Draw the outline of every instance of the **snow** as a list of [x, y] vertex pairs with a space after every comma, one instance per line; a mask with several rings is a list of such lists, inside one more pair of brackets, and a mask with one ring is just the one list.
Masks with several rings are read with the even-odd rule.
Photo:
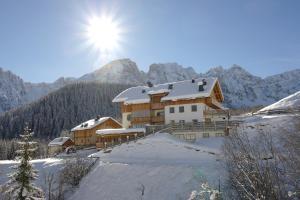
[[[123, 102], [126, 104], [146, 103], [150, 102], [149, 94], [153, 94], [169, 92], [166, 96], [162, 98], [162, 101], [172, 100], [185, 99], [195, 98], [206, 97], [210, 96], [211, 92], [212, 92], [213, 88], [217, 82], [217, 78], [205, 78], [207, 83], [204, 87], [204, 91], [198, 91], [198, 82], [202, 82], [203, 78], [197, 78], [193, 84], [191, 80], [180, 81], [178, 82], [167, 83], [155, 85], [151, 87], [142, 86], [132, 87], [122, 92], [113, 99], [113, 102]], [[173, 89], [167, 89], [171, 83], [173, 85]], [[145, 90], [145, 92], [142, 91]]]
[[110, 117], [102, 117], [97, 120], [93, 119], [87, 120], [89, 121], [84, 122], [77, 126], [72, 129], [71, 131], [82, 130], [84, 130], [94, 128], [94, 127], [103, 123], [109, 119], [112, 119], [113, 120], [122, 126], [121, 124], [114, 119]]
[[300, 91], [299, 91], [295, 93], [282, 99], [279, 101], [264, 108], [258, 111], [258, 113], [261, 112], [273, 110], [283, 110], [300, 108]]
[[[188, 199], [192, 191], [198, 189], [201, 183], [207, 180], [211, 184], [217, 188], [219, 176], [223, 182], [226, 176], [220, 160], [222, 157], [220, 150], [222, 142], [218, 138], [210, 138], [207, 142], [212, 141], [213, 145], [201, 145], [189, 143], [178, 139], [166, 133], [156, 133], [138, 141], [127, 144], [123, 144], [112, 149], [111, 153], [105, 153], [101, 151], [91, 155], [94, 157], [100, 157], [100, 162], [94, 168], [82, 181], [79, 188], [70, 199], [74, 200], [87, 199], [85, 200], [100, 199], [108, 199], [112, 200], [125, 199], [142, 199], [146, 200], [161, 199], [167, 200]], [[144, 195], [142, 195], [144, 187]]]
[[[44, 176], [49, 173], [56, 173], [62, 168], [64, 161], [65, 160], [54, 158], [48, 158], [44, 159], [40, 159], [32, 160], [29, 162], [33, 164], [33, 168], [38, 170], [39, 172], [38, 171], [39, 178], [34, 182], [41, 188], [44, 184]], [[7, 175], [11, 173], [12, 171], [12, 167], [18, 163], [18, 161], [12, 160], [0, 160], [0, 185], [6, 182], [8, 179]]]
[[56, 138], [49, 143], [48, 146], [55, 146], [59, 145], [60, 146], [64, 144], [64, 143], [70, 139], [69, 137], [59, 137], [57, 138]]
[[145, 129], [143, 128], [128, 128], [130, 129], [123, 128], [119, 128], [121, 129], [101, 129], [96, 131], [96, 134], [102, 135], [109, 134], [117, 134], [136, 133], [140, 132], [145, 133]]

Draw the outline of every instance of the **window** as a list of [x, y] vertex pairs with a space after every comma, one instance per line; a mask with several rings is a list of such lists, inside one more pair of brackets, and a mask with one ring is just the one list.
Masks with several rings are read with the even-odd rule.
[[195, 134], [186, 134], [185, 139], [191, 141], [196, 139], [196, 138]]
[[175, 124], [175, 120], [170, 120], [170, 124]]
[[224, 134], [220, 132], [217, 132], [216, 135], [216, 137], [220, 137], [224, 136]]
[[197, 112], [197, 105], [192, 105], [191, 108], [192, 113], [193, 112]]
[[179, 122], [182, 126], [183, 125], [185, 124], [185, 120], [179, 120]]
[[203, 137], [206, 138], [208, 138], [209, 137], [209, 133], [203, 133]]
[[184, 112], [184, 106], [180, 106], [179, 108], [179, 112], [182, 113]]
[[170, 107], [169, 110], [170, 113], [175, 113], [175, 108], [174, 107]]
[[194, 119], [192, 120], [193, 124], [197, 124], [198, 122], [198, 120], [196, 119]]
[[130, 121], [131, 119], [131, 114], [128, 114], [127, 117], [127, 121]]

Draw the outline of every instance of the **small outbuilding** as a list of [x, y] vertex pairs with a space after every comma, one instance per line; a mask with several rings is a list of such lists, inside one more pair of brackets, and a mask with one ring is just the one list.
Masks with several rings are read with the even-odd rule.
[[76, 147], [77, 146], [91, 146], [96, 145], [96, 130], [107, 129], [122, 128], [122, 125], [116, 120], [111, 117], [103, 117], [97, 116], [96, 118], [88, 120], [88, 121], [82, 123], [75, 127], [71, 130]]
[[107, 129], [97, 130], [96, 133], [96, 147], [100, 149], [105, 148], [126, 142], [139, 138], [145, 135], [145, 128], [130, 128], [126, 129], [124, 128], [121, 128], [117, 129]]
[[52, 155], [62, 152], [67, 148], [71, 146], [74, 146], [74, 142], [68, 137], [58, 137], [51, 141], [48, 145], [48, 152], [51, 156]]

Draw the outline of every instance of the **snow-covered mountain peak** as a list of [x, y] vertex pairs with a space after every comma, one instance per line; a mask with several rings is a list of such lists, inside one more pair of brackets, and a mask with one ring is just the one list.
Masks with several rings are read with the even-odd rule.
[[196, 73], [193, 68], [190, 67], [186, 68], [176, 63], [156, 63], [149, 66], [149, 70], [147, 74], [149, 80], [153, 82], [154, 83], [161, 83], [172, 82], [177, 81], [190, 79], [199, 77], [199, 74]]
[[134, 62], [129, 59], [119, 59], [110, 62], [99, 69], [91, 73], [85, 75], [79, 78], [79, 80], [90, 81], [110, 82], [115, 83], [135, 84], [139, 84], [144, 83], [144, 80], [143, 73], [140, 72], [135, 62]]

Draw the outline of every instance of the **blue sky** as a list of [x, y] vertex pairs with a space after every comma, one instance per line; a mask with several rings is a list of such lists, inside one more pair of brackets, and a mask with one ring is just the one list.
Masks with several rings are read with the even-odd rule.
[[[300, 68], [300, 1], [296, 0], [235, 0], [231, 1], [199, 0], [188, 0], [184, 1], [174, 0], [126, 0], [114, 1], [50, 0], [46, 1], [34, 0], [19, 1], [15, 0], [1, 0], [0, 5], [0, 67], [15, 73], [27, 81], [38, 82], [42, 81], [51, 82], [62, 76], [78, 77], [99, 68], [106, 60], [121, 58], [130, 58], [137, 63], [140, 69], [147, 71], [150, 64], [165, 62], [176, 62], [184, 66], [192, 66], [198, 72], [205, 72], [211, 67], [221, 65], [226, 68], [234, 64], [239, 64], [253, 74], [264, 77], [270, 75], [293, 69]], [[105, 60], [101, 60], [101, 55], [90, 46], [86, 45], [86, 38], [84, 34], [88, 18], [93, 15], [111, 15], [120, 25], [123, 31], [119, 50], [112, 51]]]

